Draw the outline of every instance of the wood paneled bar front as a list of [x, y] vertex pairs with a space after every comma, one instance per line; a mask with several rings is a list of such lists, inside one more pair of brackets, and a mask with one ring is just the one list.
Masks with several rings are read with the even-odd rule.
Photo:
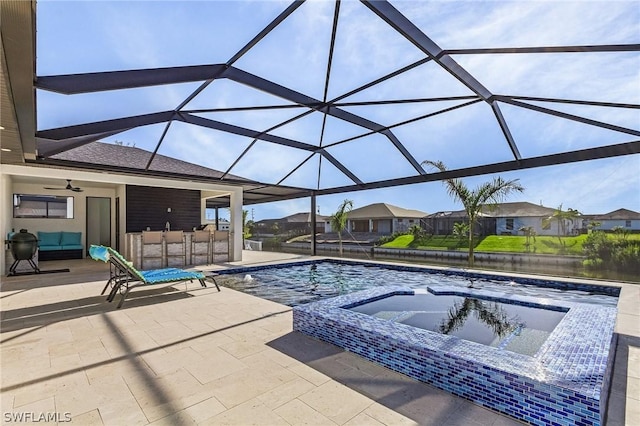
[[[151, 269], [156, 269], [168, 267], [176, 267], [180, 268], [222, 262], [228, 262], [230, 258], [230, 231], [211, 231], [209, 241], [194, 240], [194, 232], [184, 232], [183, 247], [177, 247], [174, 243], [169, 247], [164, 241], [159, 245], [155, 245], [142, 249], [142, 233], [127, 233], [125, 237], [125, 252], [128, 260], [132, 261], [136, 268]], [[185, 257], [177, 256], [171, 250], [184, 250]]]

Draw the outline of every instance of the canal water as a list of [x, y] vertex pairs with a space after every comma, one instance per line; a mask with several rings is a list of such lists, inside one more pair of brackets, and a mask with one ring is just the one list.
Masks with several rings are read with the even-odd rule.
[[[483, 270], [557, 276], [558, 277], [583, 278], [599, 280], [632, 282], [640, 284], [640, 270], [636, 273], [629, 273], [613, 270], [589, 270], [580, 265], [532, 264], [497, 261], [475, 260], [474, 269]], [[410, 257], [378, 256], [372, 257], [370, 247], [363, 247], [362, 252], [344, 252], [342, 257], [346, 258], [375, 260], [399, 262], [403, 263], [464, 268], [468, 266], [466, 260], [446, 259], [425, 259]], [[286, 253], [310, 254], [308, 249], [289, 248], [284, 243], [278, 251]], [[323, 251], [319, 246], [315, 254], [336, 257], [340, 257], [336, 250]]]

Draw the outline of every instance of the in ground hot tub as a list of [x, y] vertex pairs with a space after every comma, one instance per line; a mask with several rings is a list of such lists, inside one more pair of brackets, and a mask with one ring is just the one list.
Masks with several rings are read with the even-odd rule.
[[[602, 423], [615, 345], [614, 329], [616, 314], [616, 307], [555, 301], [541, 298], [514, 296], [472, 289], [467, 291], [452, 287], [430, 287], [428, 292], [401, 287], [381, 287], [295, 307], [293, 313], [295, 330], [334, 344], [397, 371], [523, 421], [533, 424], [575, 424], [596, 425]], [[460, 336], [442, 333], [453, 330], [462, 332]], [[479, 331], [479, 327], [488, 327], [493, 334]]]

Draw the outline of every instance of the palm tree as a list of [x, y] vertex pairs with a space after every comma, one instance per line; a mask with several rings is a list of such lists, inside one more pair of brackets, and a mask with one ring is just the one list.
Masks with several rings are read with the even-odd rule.
[[534, 244], [536, 241], [536, 236], [537, 234], [533, 226], [523, 226], [517, 230], [524, 233], [526, 239], [525, 244], [526, 251], [529, 252], [531, 248], [532, 243], [532, 239]]
[[247, 210], [242, 209], [242, 222], [243, 242], [243, 247], [244, 245], [244, 239], [249, 238], [249, 230], [247, 226], [247, 224], [248, 210]]
[[341, 257], [343, 252], [341, 233], [346, 228], [348, 217], [348, 212], [352, 210], [353, 206], [353, 202], [350, 200], [344, 200], [342, 204], [339, 206], [337, 211], [331, 216], [330, 220], [331, 228], [338, 233], [339, 243], [339, 251]]
[[552, 215], [545, 219], [544, 219], [542, 223], [543, 227], [548, 227], [552, 221], [558, 221], [558, 236], [565, 235], [567, 234], [566, 229], [566, 222], [570, 222], [573, 223], [575, 219], [579, 217], [582, 214], [577, 210], [568, 207], [567, 212], [562, 210], [562, 204], [556, 209]]
[[456, 222], [453, 226], [453, 234], [457, 239], [457, 247], [461, 246], [464, 240], [468, 238], [469, 229], [469, 225], [468, 223], [460, 222]]
[[[518, 179], [506, 181], [498, 177], [489, 182], [484, 183], [472, 190], [465, 185], [462, 180], [455, 178], [444, 179], [443, 182], [447, 188], [447, 192], [453, 199], [461, 202], [467, 215], [469, 222], [469, 231], [468, 235], [469, 239], [468, 260], [470, 268], [474, 263], [474, 232], [475, 226], [479, 215], [485, 205], [494, 205], [500, 202], [514, 191], [523, 192], [524, 188], [518, 183]], [[421, 164], [431, 166], [437, 169], [441, 172], [447, 171], [446, 166], [440, 161], [432, 161], [426, 160]]]

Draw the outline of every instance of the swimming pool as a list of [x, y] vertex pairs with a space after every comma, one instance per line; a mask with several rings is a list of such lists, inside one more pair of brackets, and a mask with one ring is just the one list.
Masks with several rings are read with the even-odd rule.
[[219, 279], [219, 284], [269, 300], [290, 306], [295, 306], [366, 289], [382, 286], [399, 285], [420, 289], [436, 285], [443, 285], [462, 288], [475, 288], [499, 293], [546, 298], [555, 300], [616, 306], [620, 288], [528, 278], [517, 278], [492, 274], [483, 274], [455, 269], [448, 270], [419, 267], [351, 261], [318, 260], [266, 266], [237, 268], [220, 272], [224, 274]]
[[[601, 423], [606, 405], [616, 340], [613, 332], [617, 311], [616, 306], [620, 288], [579, 282], [575, 280], [549, 280], [472, 272], [456, 269], [441, 269], [351, 261], [315, 260], [278, 265], [240, 268], [224, 271], [218, 280], [222, 285], [293, 307], [293, 329], [334, 344], [387, 367], [528, 423], [532, 424], [597, 425]], [[492, 346], [437, 333], [388, 319], [353, 311], [350, 308], [390, 297], [419, 294], [427, 291], [438, 295], [491, 300], [502, 303], [541, 307], [563, 313], [564, 317], [536, 345], [518, 353], [506, 341]]]

